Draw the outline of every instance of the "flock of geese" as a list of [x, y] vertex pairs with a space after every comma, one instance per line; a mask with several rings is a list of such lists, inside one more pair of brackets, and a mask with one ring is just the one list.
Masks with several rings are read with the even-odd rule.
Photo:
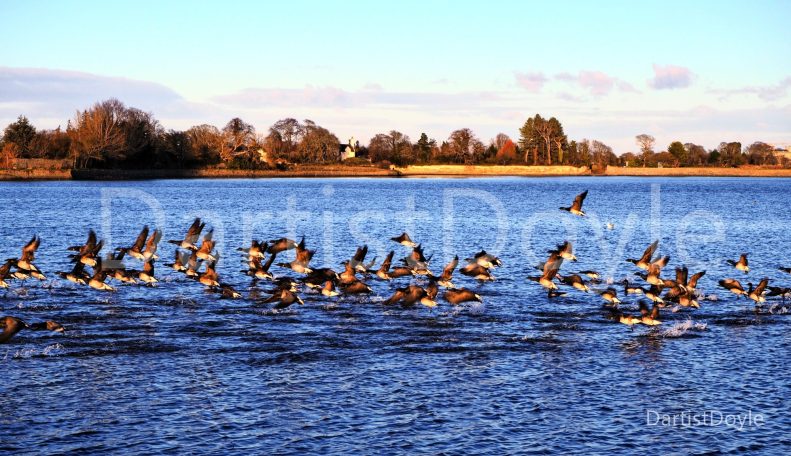
[[[241, 271], [252, 278], [254, 285], [261, 281], [272, 285], [262, 304], [272, 303], [275, 309], [283, 309], [295, 304], [304, 304], [299, 292], [311, 290], [329, 298], [344, 295], [366, 295], [374, 293], [367, 280], [391, 281], [402, 278], [421, 278], [394, 291], [382, 304], [409, 307], [419, 304], [431, 308], [437, 306], [438, 296], [454, 306], [467, 302], [482, 302], [481, 296], [471, 289], [453, 285], [454, 271], [482, 283], [496, 280], [491, 271], [503, 264], [498, 257], [482, 250], [464, 260], [464, 265], [459, 268], [459, 257], [455, 256], [437, 276], [430, 269], [431, 256], [426, 257], [422, 245], [415, 242], [406, 232], [390, 239], [409, 251], [394, 265], [395, 249], [376, 267], [376, 258], [366, 262], [368, 246], [359, 246], [353, 256], [342, 263], [344, 269], [339, 272], [327, 267], [315, 268], [310, 265], [316, 251], [307, 248], [304, 237], [298, 242], [284, 237], [268, 241], [253, 240], [249, 247], [236, 249], [244, 254], [247, 268]], [[624, 278], [622, 295], [639, 295], [638, 314], [632, 314], [622, 309], [618, 289], [611, 285], [594, 291], [593, 287], [602, 283], [599, 273], [589, 270], [561, 274], [563, 262], [577, 262], [571, 242], [566, 241], [550, 250], [546, 261], [535, 267], [542, 273], [527, 279], [542, 285], [550, 299], [564, 296], [571, 290], [599, 295], [612, 320], [633, 327], [638, 324], [653, 326], [662, 324], [660, 308], [699, 308], [703, 295], [697, 288], [697, 281], [707, 273], [703, 271], [690, 275], [686, 266], [675, 267], [675, 279], [662, 278], [662, 271], [669, 264], [670, 257], [656, 255], [660, 241], [655, 241], [647, 247], [640, 258], [626, 260], [642, 271], [634, 273], [644, 284], [636, 284]], [[163, 232], [144, 226], [131, 246], [118, 248], [102, 256], [103, 243], [91, 229], [84, 244], [68, 247], [72, 269], [55, 273], [60, 277], [75, 284], [107, 292], [116, 291], [110, 280], [128, 284], [156, 285], [155, 264], [160, 258], [157, 253]], [[212, 228], [204, 232], [205, 223], [196, 218], [182, 239], [166, 241], [176, 246], [173, 262], [164, 265], [223, 298], [235, 299], [243, 296], [229, 284], [221, 281], [216, 269], [220, 256], [215, 250]], [[0, 268], [0, 288], [8, 288], [10, 280], [47, 279], [34, 262], [41, 239], [36, 235], [23, 247], [21, 257], [7, 259]], [[719, 281], [719, 286], [737, 296], [744, 296], [755, 302], [757, 312], [769, 297], [791, 298], [791, 288], [768, 287], [769, 279], [764, 277], [755, 288], [751, 282], [746, 290], [737, 279], [727, 278]], [[65, 332], [65, 327], [54, 321], [28, 323], [11, 315], [0, 318], [0, 343], [6, 342], [22, 330]], [[582, 206], [588, 190], [575, 197], [571, 206], [559, 208], [576, 216], [585, 216]], [[736, 271], [750, 272], [747, 254], [742, 254], [737, 261], [727, 260]], [[123, 262], [128, 257], [143, 263], [141, 269], [128, 268]], [[274, 262], [292, 249], [294, 253], [292, 261]], [[271, 270], [273, 265], [296, 274], [276, 275]], [[779, 268], [790, 275], [791, 268]]]

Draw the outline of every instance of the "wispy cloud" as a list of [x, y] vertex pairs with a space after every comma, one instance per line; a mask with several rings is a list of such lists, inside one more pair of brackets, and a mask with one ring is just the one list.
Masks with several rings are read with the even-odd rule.
[[785, 98], [791, 88], [791, 76], [788, 76], [776, 84], [764, 86], [746, 86], [734, 89], [715, 89], [707, 91], [710, 93], [720, 95], [720, 99], [723, 100], [735, 95], [750, 94], [755, 95], [765, 101], [774, 101]]
[[694, 76], [691, 70], [685, 67], [672, 65], [659, 65], [653, 64], [654, 77], [648, 81], [648, 86], [658, 90], [669, 89], [677, 89], [689, 87], [692, 83]]
[[549, 79], [541, 72], [530, 72], [526, 73], [522, 72], [515, 72], [514, 75], [518, 86], [530, 92], [536, 93], [541, 91], [544, 85]]
[[[638, 92], [633, 85], [623, 80], [616, 77], [600, 71], [590, 70], [581, 70], [576, 75], [568, 72], [562, 72], [553, 76], [555, 80], [571, 84], [577, 85], [592, 95], [597, 96], [604, 96], [609, 94], [614, 90], [625, 92], [637, 93]], [[568, 99], [568, 95], [564, 98]]]

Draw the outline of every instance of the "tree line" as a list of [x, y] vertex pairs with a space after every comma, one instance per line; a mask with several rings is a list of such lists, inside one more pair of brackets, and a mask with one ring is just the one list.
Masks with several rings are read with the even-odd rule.
[[[233, 118], [221, 128], [206, 124], [194, 126], [186, 130], [166, 130], [152, 114], [126, 105], [116, 99], [109, 99], [77, 112], [64, 129], [38, 130], [22, 115], [4, 129], [0, 144], [2, 164], [9, 168], [15, 158], [36, 158], [70, 160], [72, 168], [196, 168], [218, 166], [237, 168], [267, 168], [295, 163], [308, 164], [338, 163], [341, 159], [341, 143], [336, 135], [310, 120], [280, 119], [262, 133], [240, 118]], [[351, 163], [368, 162], [397, 166], [438, 163], [461, 164], [516, 164], [537, 165], [678, 167], [687, 166], [791, 165], [788, 160], [777, 154], [771, 145], [759, 141], [744, 147], [738, 142], [723, 142], [716, 149], [708, 150], [694, 143], [673, 142], [664, 150], [655, 150], [655, 138], [643, 133], [634, 138], [640, 152], [628, 152], [618, 156], [603, 142], [592, 139], [569, 140], [560, 121], [554, 117], [545, 118], [537, 114], [522, 125], [515, 140], [502, 132], [485, 144], [469, 127], [456, 130], [440, 142], [423, 132], [414, 143], [407, 134], [394, 130], [374, 135], [367, 145], [352, 144], [356, 157]]]

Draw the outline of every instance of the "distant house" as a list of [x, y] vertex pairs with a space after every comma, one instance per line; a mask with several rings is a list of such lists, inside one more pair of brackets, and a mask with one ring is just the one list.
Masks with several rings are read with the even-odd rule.
[[356, 157], [356, 151], [357, 143], [352, 136], [348, 141], [348, 143], [339, 145], [339, 156], [341, 162], [347, 159]]

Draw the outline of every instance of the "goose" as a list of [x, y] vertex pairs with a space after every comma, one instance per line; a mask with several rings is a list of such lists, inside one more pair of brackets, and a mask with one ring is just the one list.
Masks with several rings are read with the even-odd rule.
[[638, 268], [642, 269], [647, 270], [652, 261], [652, 258], [658, 246], [659, 242], [660, 241], [656, 240], [645, 250], [642, 256], [638, 259], [628, 259], [625, 261], [635, 264]]
[[464, 302], [469, 302], [473, 301], [482, 302], [481, 296], [466, 288], [448, 288], [443, 295], [444, 299], [453, 305], [458, 305]]
[[383, 302], [383, 305], [392, 305], [400, 302], [403, 307], [410, 307], [419, 302], [428, 307], [432, 307], [436, 306], [436, 302], [430, 296], [428, 291], [417, 285], [410, 285], [403, 288], [398, 288], [392, 296]]
[[[394, 256], [394, 251], [391, 250], [388, 254], [378, 270], [375, 273], [376, 277], [382, 280], [390, 280], [393, 278], [390, 272], [391, 263]], [[411, 270], [409, 272], [411, 275]]]
[[143, 261], [147, 261], [152, 259], [156, 260], [160, 258], [156, 253], [158, 249], [158, 243], [160, 242], [162, 235], [162, 231], [155, 229], [151, 236], [150, 236], [146, 242], [145, 249], [142, 254]]
[[321, 293], [323, 296], [330, 297], [338, 296], [340, 294], [339, 293], [336, 289], [333, 281], [329, 280], [327, 280], [324, 285], [325, 286], [321, 289]]
[[363, 294], [372, 293], [373, 290], [366, 284], [359, 280], [356, 280], [347, 284], [341, 284], [342, 291], [346, 294]]
[[[577, 261], [577, 257], [573, 253], [573, 249], [571, 241], [565, 241], [562, 244], [558, 245], [555, 251], [557, 251], [564, 260]], [[549, 251], [548, 253], [552, 253], [553, 251]]]
[[67, 249], [71, 250], [75, 250], [79, 253], [70, 256], [74, 261], [78, 261], [90, 267], [96, 267], [97, 263], [97, 257], [103, 246], [104, 241], [97, 242], [97, 237], [95, 232], [91, 229], [89, 232], [88, 238], [85, 244], [81, 246], [72, 246]]
[[550, 290], [547, 290], [547, 297], [550, 299], [566, 296], [568, 294], [565, 292], [552, 289], [548, 289]]
[[310, 262], [316, 251], [306, 249], [304, 237], [296, 247], [296, 256], [295, 260], [289, 263], [278, 263], [278, 266], [286, 268], [302, 274], [308, 274], [312, 271], [309, 267]]
[[350, 262], [351, 266], [358, 272], [365, 273], [368, 271], [364, 263], [364, 261], [368, 251], [368, 245], [361, 246], [363, 247], [358, 247]]
[[32, 272], [39, 272], [38, 268], [33, 263], [36, 251], [40, 245], [41, 239], [37, 236], [34, 235], [32, 239], [23, 247], [21, 256], [16, 263], [17, 268]]
[[51, 321], [29, 324], [18, 318], [10, 316], [5, 316], [0, 319], [0, 324], [4, 329], [2, 333], [0, 333], [0, 344], [7, 342], [23, 329], [38, 330], [47, 330], [60, 333], [65, 332], [65, 328], [57, 322]]
[[742, 253], [738, 261], [726, 260], [728, 264], [732, 265], [736, 269], [744, 272], [745, 273], [749, 273], [749, 265], [747, 257], [748, 254]]
[[202, 260], [209, 261], [215, 261], [218, 259], [216, 254], [212, 253], [214, 249], [215, 245], [215, 241], [213, 241], [213, 229], [211, 229], [206, 233], [204, 234], [202, 242], [196, 253], [197, 258]]
[[621, 282], [624, 286], [624, 294], [627, 295], [634, 294], [641, 295], [645, 294], [645, 290], [642, 287], [630, 286], [630, 283], [627, 277]]
[[747, 294], [747, 297], [752, 300], [758, 305], [759, 305], [765, 302], [764, 291], [768, 285], [769, 279], [767, 278], [763, 278], [755, 289], [753, 289], [752, 283], [749, 283], [749, 290]]
[[497, 256], [488, 253], [484, 250], [477, 253], [471, 258], [464, 259], [469, 263], [475, 263], [487, 269], [492, 269], [492, 268], [501, 266], [502, 264], [501, 260]]
[[588, 286], [579, 275], [575, 274], [565, 276], [561, 278], [561, 282], [583, 292], [589, 292], [589, 288]]
[[200, 218], [196, 217], [186, 234], [182, 240], [169, 240], [166, 242], [177, 245], [180, 248], [194, 251], [198, 250], [196, 243], [206, 223], [202, 223]]
[[257, 256], [250, 257], [250, 261], [248, 264], [248, 270], [244, 271], [245, 273], [258, 279], [266, 279], [270, 280], [274, 277], [269, 270], [277, 255], [272, 253], [266, 263], [261, 264], [261, 258]]
[[740, 282], [735, 279], [728, 278], [718, 281], [719, 286], [725, 289], [738, 296], [743, 295], [747, 295], [747, 293], [744, 289]]
[[206, 269], [203, 274], [199, 274], [198, 280], [200, 283], [210, 287], [219, 287], [218, 276], [215, 268], [216, 266], [216, 261], [211, 261], [206, 263], [207, 265]]
[[791, 267], [781, 267], [777, 269], [781, 270], [780, 271], [791, 274]]
[[159, 282], [154, 276], [154, 259], [150, 259], [145, 261], [143, 266], [143, 270], [139, 272], [138, 277], [141, 281], [147, 284], [153, 284]]
[[398, 278], [406, 276], [415, 276], [415, 270], [408, 267], [398, 266], [391, 269], [388, 274], [390, 278]]
[[556, 284], [552, 281], [557, 274], [563, 261], [563, 259], [557, 251], [552, 251], [548, 259], [543, 266], [543, 275], [536, 277], [528, 277], [529, 280], [537, 282], [545, 288], [549, 290], [556, 290], [557, 288]]
[[576, 196], [571, 206], [569, 207], [560, 207], [560, 209], [569, 212], [574, 215], [583, 216], [587, 215], [582, 211], [582, 206], [585, 199], [589, 191], [587, 190]]
[[15, 261], [14, 259], [8, 259], [0, 268], [0, 288], [10, 288], [6, 280], [12, 278], [11, 271], [11, 267]]
[[107, 276], [110, 278], [125, 283], [136, 284], [135, 276], [138, 274], [136, 271], [127, 271], [123, 263], [123, 259], [127, 251], [122, 249], [115, 254], [108, 252], [102, 266], [105, 270], [110, 271]]
[[396, 237], [391, 238], [391, 240], [396, 242], [407, 247], [414, 248], [418, 246], [416, 245], [419, 245], [412, 241], [412, 240], [406, 232], [403, 232], [402, 234], [397, 237]]
[[783, 304], [785, 304], [785, 298], [791, 298], [791, 288], [783, 287], [768, 287], [768, 291], [765, 296], [771, 297], [780, 296], [782, 300]]
[[664, 299], [660, 296], [664, 288], [664, 285], [651, 285], [648, 289], [644, 289], [644, 293], [645, 297], [652, 301], [653, 303], [657, 303], [661, 305], [665, 305]]
[[614, 306], [616, 306], [621, 303], [617, 296], [617, 290], [614, 288], [608, 288], [600, 292], [599, 291], [599, 295], [607, 302]]
[[177, 272], [187, 272], [187, 263], [190, 257], [190, 253], [183, 253], [178, 250], [175, 250], [175, 258], [173, 263], [166, 264], [166, 266], [171, 268]]
[[430, 259], [428, 259], [425, 257], [422, 245], [418, 245], [414, 247], [410, 255], [401, 260], [408, 267], [412, 268], [417, 273], [421, 273], [430, 272], [427, 270]]
[[614, 307], [609, 308], [610, 314], [610, 319], [611, 319], [620, 323], [629, 326], [632, 330], [634, 325], [641, 323], [641, 317], [626, 314]]
[[128, 254], [132, 257], [139, 260], [143, 261], [144, 259], [143, 252], [145, 248], [146, 241], [148, 237], [149, 229], [148, 225], [144, 225], [141, 231], [138, 235], [134, 243], [130, 247], [126, 248], [120, 247], [115, 249], [118, 251], [122, 251]]
[[657, 265], [652, 263], [649, 267], [646, 273], [634, 273], [639, 277], [640, 277], [648, 283], [652, 285], [660, 285], [664, 286], [665, 282], [661, 279], [660, 275], [661, 269]]
[[[72, 270], [68, 272], [57, 272], [56, 274], [62, 278], [67, 280], [73, 283], [81, 285], [86, 285], [90, 279], [90, 277], [84, 269], [85, 265], [80, 262], [76, 262]], [[0, 277], [0, 283], [2, 280]], [[0, 271], [0, 276], [2, 275]]]
[[596, 281], [600, 280], [600, 275], [598, 272], [591, 270], [585, 270], [583, 271], [579, 271], [578, 274], [587, 276], [589, 278], [594, 281]]
[[343, 263], [345, 270], [339, 274], [340, 281], [341, 285], [346, 285], [350, 284], [359, 280], [356, 276], [356, 270], [354, 269], [349, 261], [344, 261]]
[[300, 281], [310, 288], [319, 289], [325, 286], [326, 282], [330, 281], [334, 284], [340, 281], [340, 276], [333, 270], [329, 268], [320, 268], [312, 271], [311, 273], [300, 279]]
[[103, 269], [102, 264], [102, 260], [100, 256], [95, 259], [94, 273], [90, 279], [88, 283], [90, 287], [100, 291], [115, 291], [115, 288], [104, 282], [107, 277], [107, 271]]
[[281, 309], [286, 308], [290, 306], [295, 303], [302, 305], [304, 305], [303, 300], [292, 291], [286, 288], [279, 288], [270, 297], [263, 301], [265, 303], [276, 302], [275, 309]]
[[647, 304], [643, 301], [639, 302], [639, 307], [641, 315], [641, 323], [645, 325], [652, 326], [660, 325], [663, 323], [659, 319], [659, 306], [655, 303], [649, 312]]
[[220, 294], [221, 299], [237, 299], [243, 296], [229, 284], [221, 283], [219, 287], [210, 290], [215, 291]]
[[363, 265], [365, 270], [364, 272], [368, 274], [374, 272], [376, 272], [371, 268], [373, 268], [378, 258], [378, 256], [374, 256], [374, 258], [370, 260], [371, 261]]
[[495, 277], [491, 274], [490, 270], [486, 268], [475, 263], [470, 263], [465, 266], [459, 270], [460, 274], [467, 276], [472, 277], [482, 282], [490, 281], [494, 281]]
[[242, 252], [247, 253], [248, 259], [258, 258], [262, 261], [265, 257], [265, 252], [268, 246], [266, 242], [261, 243], [257, 240], [253, 239], [250, 247], [246, 249], [240, 247], [236, 250]]
[[196, 254], [197, 250], [192, 250], [187, 259], [185, 274], [187, 277], [194, 278], [198, 277], [200, 275], [199, 270], [203, 262], [198, 260]]
[[445, 288], [455, 288], [451, 281], [452, 279], [453, 273], [458, 264], [459, 259], [458, 256], [454, 256], [454, 258], [447, 264], [443, 270], [442, 274], [438, 278], [437, 284]]
[[285, 238], [278, 239], [269, 241], [269, 246], [266, 253], [275, 254], [285, 251], [297, 248], [297, 243], [291, 239]]

